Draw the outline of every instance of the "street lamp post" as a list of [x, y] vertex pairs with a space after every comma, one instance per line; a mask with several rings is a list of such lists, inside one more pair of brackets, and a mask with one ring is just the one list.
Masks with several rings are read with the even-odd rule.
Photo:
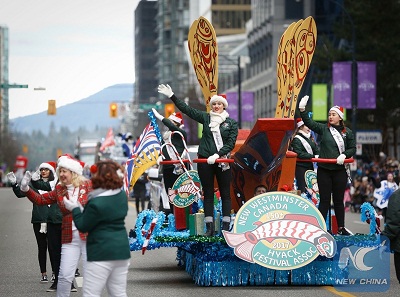
[[351, 129], [353, 130], [355, 136], [356, 134], [356, 129], [357, 107], [358, 100], [357, 95], [357, 90], [358, 86], [357, 81], [357, 64], [355, 56], [356, 48], [356, 36], [354, 23], [352, 18], [342, 4], [334, 0], [329, 0], [339, 6], [345, 14], [346, 16], [349, 20], [351, 25], [352, 35], [352, 51], [351, 49], [352, 57], [352, 68], [351, 66], [352, 74], [352, 125]]
[[242, 116], [241, 111], [242, 103], [241, 84], [241, 71], [240, 64], [241, 60], [240, 55], [237, 57], [238, 75], [238, 128], [241, 129], [242, 127]]
[[[242, 81], [241, 76], [241, 57], [239, 54], [237, 57], [237, 62], [236, 60], [238, 74], [237, 78], [238, 90], [238, 128], [241, 129], [242, 127], [242, 121], [241, 106], [242, 102], [241, 85]], [[227, 60], [233, 62], [234, 60], [228, 57], [223, 55], [219, 55], [219, 57], [225, 58]]]

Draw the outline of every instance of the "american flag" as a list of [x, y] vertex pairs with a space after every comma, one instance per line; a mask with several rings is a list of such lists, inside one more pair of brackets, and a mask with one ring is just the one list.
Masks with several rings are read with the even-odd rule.
[[144, 130], [137, 141], [129, 158], [126, 162], [126, 168], [127, 176], [124, 183], [125, 191], [129, 192], [137, 180], [147, 169], [156, 164], [158, 156], [160, 155], [161, 146], [156, 134], [155, 130], [151, 123], [149, 123]]

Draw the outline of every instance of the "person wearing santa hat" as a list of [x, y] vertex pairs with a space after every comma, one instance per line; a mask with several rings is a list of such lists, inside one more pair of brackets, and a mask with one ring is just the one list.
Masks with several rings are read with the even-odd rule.
[[[172, 144], [175, 148], [178, 153], [180, 158], [183, 159], [185, 158], [185, 145], [187, 137], [187, 132], [183, 129], [184, 125], [182, 114], [179, 112], [175, 112], [171, 114], [168, 118], [166, 118], [160, 114], [153, 107], [152, 111], [156, 118], [163, 122], [168, 129], [167, 131], [163, 133], [163, 142], [166, 144]], [[165, 189], [167, 193], [170, 188], [172, 188], [177, 179], [184, 171], [182, 164], [177, 163], [175, 164], [163, 164], [162, 168], [163, 178]], [[167, 161], [172, 160], [178, 160], [178, 157], [170, 145], [165, 145], [162, 150], [162, 154], [157, 161], [158, 165], [163, 160]], [[173, 212], [173, 205], [174, 204], [170, 203], [170, 209], [162, 209], [167, 215]], [[178, 133], [172, 133], [174, 132], [180, 132]], [[189, 166], [186, 163], [185, 166]], [[178, 134], [181, 133], [182, 135]]]
[[[310, 159], [319, 156], [319, 149], [313, 138], [311, 134], [311, 129], [306, 126], [301, 118], [296, 119], [296, 127], [295, 131], [294, 136], [291, 142], [291, 150], [296, 153], [298, 159]], [[301, 191], [302, 193], [306, 193], [306, 189], [305, 174], [307, 170], [314, 170], [313, 162], [305, 162], [297, 161], [296, 163], [295, 174], [297, 189]]]
[[[54, 241], [56, 240], [53, 236], [53, 230], [52, 230], [48, 220], [54, 210], [45, 205], [39, 205], [33, 204], [31, 221], [33, 228], [38, 248], [38, 256], [39, 264], [42, 276], [41, 277], [41, 283], [47, 283], [48, 280], [46, 264], [47, 260], [47, 249], [49, 253], [51, 265], [54, 273], [56, 269], [56, 261], [54, 257]], [[42, 180], [43, 184], [32, 184], [32, 189], [38, 193], [44, 193], [47, 191], [51, 190], [51, 184], [54, 188], [55, 180], [55, 168], [53, 168], [51, 162], [44, 162], [39, 167], [36, 180]], [[15, 197], [22, 198], [26, 197], [25, 193], [21, 191], [14, 172], [9, 172], [7, 177], [11, 184]]]
[[356, 141], [353, 133], [349, 128], [345, 126], [343, 119], [344, 116], [343, 107], [334, 106], [328, 111], [328, 124], [317, 123], [310, 118], [305, 110], [309, 96], [304, 96], [299, 103], [299, 108], [302, 120], [311, 130], [319, 134], [321, 139], [320, 144], [320, 152], [319, 157], [326, 159], [336, 159], [336, 163], [318, 163], [317, 179], [320, 197], [319, 210], [324, 218], [326, 218], [331, 204], [331, 197], [333, 200], [334, 208], [338, 226], [338, 235], [352, 235], [345, 227], [344, 193], [346, 188], [349, 176], [349, 170], [345, 165], [345, 159], [353, 157], [356, 151]]
[[195, 109], [189, 106], [183, 101], [177, 98], [169, 85], [162, 84], [158, 86], [158, 92], [165, 95], [172, 100], [179, 110], [191, 118], [203, 125], [202, 137], [198, 149], [198, 157], [207, 159], [207, 163], [199, 163], [197, 167], [202, 186], [204, 197], [204, 207], [206, 230], [205, 236], [214, 236], [214, 179], [216, 176], [222, 203], [222, 230], [229, 231], [230, 225], [231, 201], [230, 193], [231, 171], [229, 163], [225, 163], [215, 162], [219, 159], [230, 158], [230, 153], [234, 148], [238, 134], [238, 125], [236, 121], [230, 117], [226, 110], [228, 103], [225, 97], [218, 95], [213, 95], [210, 100], [209, 105], [211, 109], [209, 113]]
[[72, 210], [73, 218], [76, 227], [82, 232], [88, 232], [87, 243], [87, 260], [86, 269], [83, 281], [83, 296], [96, 296], [100, 297], [105, 286], [108, 292], [108, 296], [127, 296], [126, 292], [128, 269], [130, 262], [130, 251], [127, 230], [126, 232], [125, 221], [128, 211], [128, 201], [126, 193], [122, 188], [124, 183], [124, 167], [115, 162], [110, 160], [96, 162], [96, 164], [91, 166], [92, 177], [91, 178], [93, 190], [89, 195], [88, 201], [83, 212], [78, 205], [65, 197], [63, 199], [67, 208]]
[[29, 187], [29, 183], [32, 177], [31, 173], [27, 171], [22, 179], [20, 188], [32, 202], [38, 205], [57, 204], [62, 213], [61, 258], [60, 267], [58, 278], [57, 291], [57, 297], [70, 296], [71, 286], [79, 260], [82, 256], [83, 268], [83, 276], [85, 272], [86, 262], [86, 233], [79, 232], [73, 221], [71, 210], [64, 202], [63, 198], [65, 197], [70, 200], [73, 204], [83, 208], [86, 204], [88, 199], [88, 195], [92, 190], [92, 182], [83, 176], [83, 168], [81, 162], [68, 155], [63, 155], [58, 158], [56, 171], [59, 182], [52, 191], [42, 194], [38, 194]]

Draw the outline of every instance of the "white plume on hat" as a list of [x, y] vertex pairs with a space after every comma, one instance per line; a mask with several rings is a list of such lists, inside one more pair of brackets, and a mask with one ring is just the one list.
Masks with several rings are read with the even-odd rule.
[[209, 104], [211, 108], [213, 102], [219, 101], [220, 102], [224, 105], [225, 109], [228, 107], [228, 103], [225, 97], [221, 95], [213, 95], [211, 98]]
[[60, 156], [57, 162], [57, 168], [56, 170], [58, 175], [59, 173], [59, 168], [61, 167], [69, 170], [78, 174], [78, 175], [82, 175], [83, 173], [83, 168], [79, 161], [69, 156], [65, 155], [61, 156]]

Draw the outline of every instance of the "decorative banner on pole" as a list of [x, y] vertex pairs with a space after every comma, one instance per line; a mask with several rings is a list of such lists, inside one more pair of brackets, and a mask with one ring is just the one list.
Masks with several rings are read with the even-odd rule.
[[313, 120], [318, 121], [326, 121], [327, 119], [327, 113], [328, 109], [327, 104], [327, 84], [313, 84], [312, 87], [312, 102]]
[[352, 106], [351, 88], [352, 84], [351, 77], [351, 62], [334, 62], [332, 68], [332, 75], [334, 94], [333, 99], [333, 105], [337, 105], [346, 108], [351, 108]]
[[[242, 122], [253, 122], [254, 120], [254, 114], [253, 110], [254, 102], [254, 93], [252, 92], [244, 91], [246, 92], [241, 92], [241, 94], [242, 100], [240, 110], [241, 108], [242, 115], [241, 113]], [[228, 102], [228, 106], [227, 111], [228, 112], [230, 117], [237, 121], [238, 119], [239, 106], [238, 105], [238, 93], [236, 92], [230, 92], [226, 93], [226, 98]]]
[[376, 62], [357, 62], [358, 67], [358, 71], [357, 75], [358, 79], [358, 108], [363, 109], [376, 109]]

